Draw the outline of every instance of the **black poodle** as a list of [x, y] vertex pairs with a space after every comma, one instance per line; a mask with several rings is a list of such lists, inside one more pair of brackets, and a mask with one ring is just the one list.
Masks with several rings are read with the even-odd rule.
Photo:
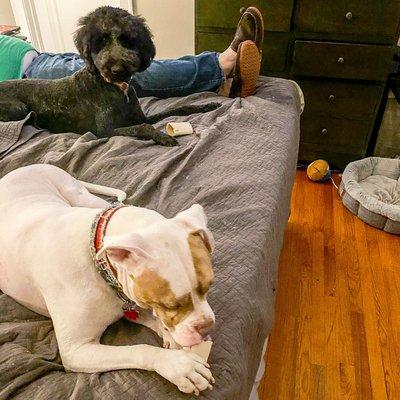
[[0, 82], [0, 121], [22, 120], [29, 112], [34, 111], [37, 117], [37, 125], [56, 133], [71, 131], [80, 134], [90, 131], [101, 137], [109, 137], [117, 135], [132, 136], [142, 139], [151, 139], [162, 145], [172, 146], [177, 144], [175, 139], [157, 130], [150, 124], [172, 115], [187, 115], [198, 112], [207, 112], [217, 108], [220, 104], [213, 103], [202, 106], [186, 106], [149, 117], [145, 116], [141, 109], [133, 86], [127, 84], [134, 73], [143, 71], [149, 66], [155, 55], [155, 47], [152, 40], [152, 35], [143, 18], [131, 15], [125, 10], [104, 5], [79, 20], [79, 28], [74, 36], [76, 47], [87, 66], [70, 77], [54, 80], [28, 79]]

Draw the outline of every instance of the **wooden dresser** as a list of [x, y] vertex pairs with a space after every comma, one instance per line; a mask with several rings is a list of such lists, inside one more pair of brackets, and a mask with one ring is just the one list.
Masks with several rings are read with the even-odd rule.
[[302, 117], [301, 138], [299, 160], [311, 161], [322, 157], [338, 168], [344, 168], [348, 162], [365, 156], [376, 118], [386, 79], [389, 72], [400, 29], [400, 0], [201, 0], [196, 0], [196, 53], [208, 50], [223, 51], [231, 42], [240, 14], [239, 9], [253, 5], [258, 7], [264, 15], [266, 28], [263, 52], [262, 74], [293, 79], [299, 83], [305, 95], [306, 107]]

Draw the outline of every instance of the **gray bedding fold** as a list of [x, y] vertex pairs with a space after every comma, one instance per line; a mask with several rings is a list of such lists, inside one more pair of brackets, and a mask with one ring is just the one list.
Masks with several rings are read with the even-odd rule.
[[[152, 98], [143, 99], [142, 104], [148, 115], [182, 104], [199, 104], [215, 101], [223, 103], [222, 107], [210, 113], [171, 118], [164, 121], [191, 121], [197, 134], [179, 138], [180, 147], [167, 148], [125, 137], [98, 140], [91, 132], [81, 136], [71, 133], [52, 135], [47, 132], [40, 132], [28, 141], [21, 144], [0, 160], [0, 176], [20, 166], [36, 163], [51, 163], [64, 169], [79, 179], [123, 189], [128, 193], [127, 203], [152, 208], [169, 217], [197, 202], [204, 206], [216, 241], [213, 262], [216, 278], [209, 295], [217, 320], [213, 336], [214, 346], [209, 359], [216, 382], [214, 390], [204, 392], [199, 398], [222, 400], [248, 399], [260, 359], [263, 342], [270, 331], [273, 320], [278, 259], [289, 210], [290, 195], [296, 166], [299, 135], [299, 98], [295, 87], [287, 80], [264, 78], [256, 96], [242, 100], [221, 98], [212, 93], [195, 94], [187, 97], [159, 100]], [[162, 399], [190, 399], [155, 373], [133, 370], [112, 371], [100, 374], [67, 373], [63, 370], [51, 321], [28, 310], [0, 292], [0, 398], [31, 399]], [[120, 320], [105, 331], [101, 342], [116, 345], [142, 343], [160, 344], [160, 338], [145, 328]], [[4, 132], [0, 128], [0, 148], [4, 148], [1, 138]]]
[[[0, 130], [1, 134], [0, 141], [0, 158], [3, 157], [15, 148], [24, 143], [28, 140], [35, 134], [42, 131], [33, 127], [33, 129], [27, 129], [28, 127], [22, 128], [29, 123], [33, 123], [35, 118], [35, 113], [29, 113], [24, 120], [16, 121], [10, 121], [6, 122], [0, 121]], [[29, 130], [30, 133], [26, 133]]]

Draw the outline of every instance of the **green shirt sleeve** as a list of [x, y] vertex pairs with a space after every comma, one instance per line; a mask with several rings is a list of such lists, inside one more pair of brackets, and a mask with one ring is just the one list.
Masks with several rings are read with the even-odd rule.
[[0, 81], [14, 79], [18, 79], [22, 77], [22, 62], [24, 57], [27, 52], [35, 49], [32, 45], [20, 39], [0, 34]]

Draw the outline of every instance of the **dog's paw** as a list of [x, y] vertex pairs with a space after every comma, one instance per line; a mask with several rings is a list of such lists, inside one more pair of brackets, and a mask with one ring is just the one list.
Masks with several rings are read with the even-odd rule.
[[209, 112], [214, 110], [220, 107], [222, 105], [219, 103], [209, 103], [204, 105], [204, 112]]
[[170, 147], [177, 146], [179, 145], [178, 141], [174, 138], [168, 135], [161, 133], [160, 133], [153, 138], [153, 139], [155, 143], [163, 146]]
[[195, 393], [197, 396], [202, 391], [206, 389], [212, 389], [212, 385], [215, 381], [212, 375], [208, 364], [201, 359], [198, 355], [182, 350], [171, 350], [161, 349], [160, 353], [154, 363], [154, 370], [166, 379], [177, 386], [179, 390], [185, 393]]

